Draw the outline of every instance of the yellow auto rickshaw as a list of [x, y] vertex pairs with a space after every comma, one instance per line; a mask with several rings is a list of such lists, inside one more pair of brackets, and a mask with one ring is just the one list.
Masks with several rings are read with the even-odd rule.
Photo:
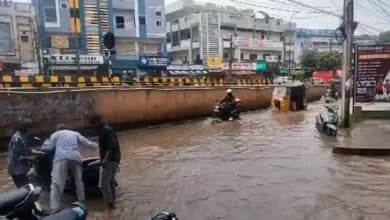
[[290, 111], [296, 111], [305, 110], [306, 108], [306, 99], [305, 95], [306, 91], [304, 84], [300, 83], [291, 83], [289, 84], [282, 84], [275, 86], [273, 93], [271, 104], [273, 109], [276, 110], [285, 112]]

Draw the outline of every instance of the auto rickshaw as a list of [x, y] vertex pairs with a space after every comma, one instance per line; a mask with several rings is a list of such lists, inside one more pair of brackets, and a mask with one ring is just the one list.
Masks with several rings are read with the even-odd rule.
[[284, 111], [282, 112], [292, 111], [296, 111], [305, 110], [306, 108], [306, 95], [305, 97], [306, 90], [305, 85], [302, 83], [292, 83], [290, 84], [282, 84], [275, 86], [273, 94], [271, 103], [273, 110]]

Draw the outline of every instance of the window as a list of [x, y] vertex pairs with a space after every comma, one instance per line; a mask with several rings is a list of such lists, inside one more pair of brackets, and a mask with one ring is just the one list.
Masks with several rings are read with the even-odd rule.
[[125, 21], [123, 16], [116, 16], [116, 28], [119, 29], [124, 29], [125, 27]]
[[46, 1], [43, 8], [45, 25], [47, 27], [59, 27], [59, 13], [58, 4], [58, 0], [53, 0], [51, 1]]
[[6, 22], [0, 22], [0, 52], [6, 52], [11, 51], [11, 36], [10, 27], [10, 23]]
[[161, 27], [162, 25], [162, 21], [161, 20], [157, 20], [156, 19], [155, 24], [157, 27]]
[[162, 11], [160, 10], [156, 10], [155, 13], [156, 18], [157, 17], [161, 17], [162, 15]]
[[242, 52], [240, 55], [240, 60], [243, 60], [244, 58], [244, 54]]
[[258, 56], [256, 55], [258, 54], [250, 54], [249, 57], [251, 61], [256, 61]]
[[171, 34], [169, 33], [166, 34], [167, 43], [170, 43], [171, 41]]
[[28, 36], [21, 36], [21, 42], [26, 43], [29, 41], [29, 40]]
[[190, 29], [185, 29], [180, 31], [180, 36], [181, 40], [186, 40], [191, 38], [191, 36]]
[[139, 25], [145, 25], [146, 23], [146, 21], [144, 16], [140, 16], [139, 19]]

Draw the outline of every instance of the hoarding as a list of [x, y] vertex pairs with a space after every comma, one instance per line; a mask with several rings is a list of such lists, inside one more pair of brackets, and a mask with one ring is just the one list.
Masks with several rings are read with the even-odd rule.
[[375, 45], [373, 46], [357, 46], [356, 51], [356, 69], [354, 78], [355, 82], [355, 103], [365, 103], [386, 102], [390, 102], [390, 45]]

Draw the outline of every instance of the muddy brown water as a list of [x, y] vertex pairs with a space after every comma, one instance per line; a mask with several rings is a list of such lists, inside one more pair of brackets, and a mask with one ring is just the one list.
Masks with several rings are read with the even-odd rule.
[[[241, 121], [222, 123], [215, 123], [210, 119], [201, 120], [177, 125], [160, 126], [156, 128], [142, 129], [119, 133], [122, 150], [123, 159], [118, 177], [119, 185], [117, 210], [107, 211], [101, 199], [88, 199], [89, 219], [119, 219], [142, 220], [147, 219], [155, 213], [165, 210], [176, 212], [181, 220], [209, 220], [213, 219], [234, 220], [275, 219], [390, 219], [390, 160], [386, 157], [368, 157], [348, 156], [332, 154], [331, 147], [336, 144], [341, 144], [346, 137], [342, 134], [336, 139], [319, 135], [314, 127], [315, 116], [321, 108], [321, 103], [310, 104], [308, 111], [301, 112], [275, 113], [268, 109], [244, 114]], [[0, 190], [5, 191], [13, 187], [6, 171], [6, 158], [2, 156], [0, 166]], [[89, 155], [94, 153], [88, 150]]]

